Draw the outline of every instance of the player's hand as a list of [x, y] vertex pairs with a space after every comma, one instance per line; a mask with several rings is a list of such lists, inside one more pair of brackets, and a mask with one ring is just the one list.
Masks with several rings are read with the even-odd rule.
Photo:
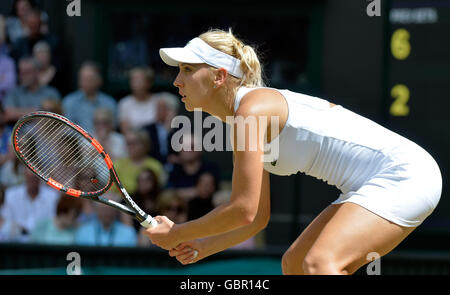
[[176, 258], [180, 263], [184, 265], [194, 263], [206, 257], [204, 253], [201, 243], [197, 240], [192, 241], [184, 242], [169, 251], [169, 255]]
[[181, 243], [176, 239], [177, 235], [174, 234], [173, 227], [176, 225], [172, 221], [165, 216], [157, 216], [154, 218], [158, 221], [158, 225], [155, 227], [146, 229], [144, 233], [148, 236], [152, 243], [166, 250], [172, 249]]

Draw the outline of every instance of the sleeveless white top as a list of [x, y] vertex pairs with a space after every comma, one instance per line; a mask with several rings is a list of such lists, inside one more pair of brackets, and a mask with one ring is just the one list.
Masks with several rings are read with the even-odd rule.
[[[331, 107], [328, 101], [315, 97], [286, 90], [274, 89], [284, 97], [288, 106], [288, 119], [277, 140], [273, 140], [266, 147], [271, 149], [275, 148], [274, 144], [278, 145], [278, 158], [265, 159], [264, 170], [277, 175], [290, 175], [299, 172], [315, 177], [335, 186], [344, 193], [357, 189], [366, 181], [384, 169], [398, 165], [398, 160], [402, 158], [400, 148], [404, 150], [405, 142], [408, 145], [415, 144], [395, 133], [370, 120], [348, 110], [338, 105]], [[234, 109], [237, 110], [244, 95], [257, 88], [251, 88], [241, 87], [236, 94]]]

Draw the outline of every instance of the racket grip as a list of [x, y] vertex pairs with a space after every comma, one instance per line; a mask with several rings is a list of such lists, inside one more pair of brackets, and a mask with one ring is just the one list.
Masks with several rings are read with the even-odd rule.
[[153, 228], [157, 226], [158, 224], [157, 220], [152, 217], [149, 215], [147, 215], [147, 217], [144, 221], [140, 223], [143, 227], [148, 228]]

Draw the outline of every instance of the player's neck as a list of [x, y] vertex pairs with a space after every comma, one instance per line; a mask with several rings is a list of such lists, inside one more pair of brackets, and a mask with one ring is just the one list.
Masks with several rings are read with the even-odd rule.
[[226, 123], [227, 117], [234, 116], [234, 103], [235, 99], [234, 92], [224, 88], [223, 89], [219, 89], [211, 100], [211, 103], [205, 111], [211, 115], [218, 117], [222, 121]]

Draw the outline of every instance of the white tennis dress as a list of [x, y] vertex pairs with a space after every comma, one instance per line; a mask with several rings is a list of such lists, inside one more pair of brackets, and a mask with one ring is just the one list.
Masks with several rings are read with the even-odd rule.
[[[290, 175], [299, 172], [315, 177], [335, 186], [342, 192], [334, 204], [353, 202], [394, 223], [408, 227], [418, 226], [430, 215], [439, 202], [442, 188], [442, 177], [437, 163], [425, 150], [413, 142], [391, 131], [372, 121], [346, 109], [339, 105], [331, 107], [328, 101], [318, 98], [286, 90], [273, 89], [281, 93], [288, 105], [288, 119], [277, 140], [272, 140], [270, 148], [279, 148], [278, 157], [264, 162], [264, 170], [277, 175]], [[235, 101], [235, 112], [243, 96], [256, 88], [241, 87], [237, 93]]]

